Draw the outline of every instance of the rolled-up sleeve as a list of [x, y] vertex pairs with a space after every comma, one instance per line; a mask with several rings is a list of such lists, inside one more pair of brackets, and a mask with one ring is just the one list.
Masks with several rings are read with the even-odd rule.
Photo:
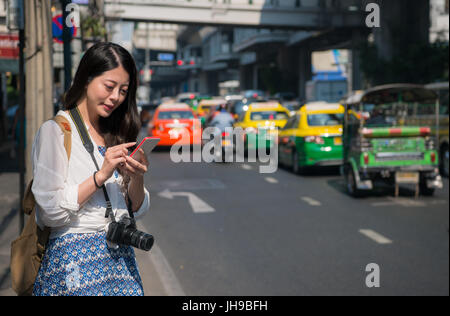
[[43, 124], [36, 135], [33, 145], [32, 152], [33, 175], [34, 179], [32, 189], [36, 202], [40, 208], [39, 217], [45, 226], [52, 227], [60, 227], [70, 222], [71, 214], [75, 214], [79, 211], [78, 196], [78, 185], [68, 185], [66, 181], [68, 172], [68, 160], [66, 151], [64, 147], [64, 135], [57, 123], [51, 120]]
[[138, 219], [141, 217], [149, 210], [150, 206], [150, 196], [148, 191], [145, 187], [144, 189], [144, 199], [140, 207], [134, 214], [135, 218]]

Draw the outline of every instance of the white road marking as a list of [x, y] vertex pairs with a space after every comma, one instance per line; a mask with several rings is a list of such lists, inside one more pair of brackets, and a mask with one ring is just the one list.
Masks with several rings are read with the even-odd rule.
[[446, 204], [449, 202], [445, 200], [434, 200], [429, 203], [433, 205], [439, 205]]
[[173, 199], [174, 196], [183, 196], [188, 197], [188, 200], [194, 213], [208, 213], [215, 212], [215, 209], [211, 206], [202, 200], [197, 196], [193, 193], [189, 192], [172, 192], [167, 189], [157, 194], [160, 196], [169, 199]]
[[372, 203], [371, 205], [375, 207], [379, 207], [396, 205], [400, 206], [409, 207], [425, 207], [426, 203], [423, 201], [416, 200], [412, 198], [404, 198], [400, 197], [396, 198], [392, 197], [387, 197], [388, 201], [383, 201]]
[[252, 166], [251, 166], [247, 164], [242, 164], [241, 167], [242, 169], [247, 170], [252, 170]]
[[320, 206], [322, 205], [321, 202], [320, 202], [309, 197], [302, 197], [301, 199], [305, 201], [307, 203], [313, 206]]
[[400, 197], [396, 198], [392, 197], [387, 197], [387, 201], [383, 201], [372, 203], [371, 205], [375, 207], [392, 206], [399, 205], [397, 206], [410, 207], [425, 207], [429, 205], [440, 205], [448, 203], [446, 200], [433, 200], [431, 201], [417, 200], [413, 198], [408, 198]]
[[[151, 251], [147, 252], [147, 256], [153, 264], [159, 278], [163, 286], [165, 291], [168, 296], [187, 296], [182, 288], [180, 283], [171, 267], [166, 258], [156, 243], [152, 247]], [[146, 231], [140, 223], [138, 223], [138, 226], [141, 231]]]
[[278, 183], [278, 180], [274, 178], [270, 177], [265, 177], [265, 180], [270, 183]]
[[393, 241], [372, 230], [368, 229], [360, 229], [359, 232], [367, 237], [371, 239], [379, 244], [391, 244], [392, 242]]

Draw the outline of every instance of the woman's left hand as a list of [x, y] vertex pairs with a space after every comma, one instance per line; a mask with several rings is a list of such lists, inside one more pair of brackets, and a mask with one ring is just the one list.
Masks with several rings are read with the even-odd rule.
[[141, 179], [147, 171], [148, 169], [149, 163], [145, 154], [143, 150], [139, 148], [139, 151], [132, 157], [126, 156], [126, 161], [121, 169], [127, 173], [130, 177], [132, 179]]

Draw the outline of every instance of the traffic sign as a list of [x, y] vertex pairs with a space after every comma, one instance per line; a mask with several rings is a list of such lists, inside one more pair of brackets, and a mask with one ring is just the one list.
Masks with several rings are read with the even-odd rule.
[[[53, 38], [54, 42], [61, 43], [62, 45], [63, 41], [62, 37], [63, 35], [63, 16], [64, 15], [60, 14], [53, 17], [52, 22], [52, 28]], [[77, 34], [77, 28], [72, 22], [73, 26], [71, 28], [70, 26], [71, 34], [71, 38], [73, 39]]]

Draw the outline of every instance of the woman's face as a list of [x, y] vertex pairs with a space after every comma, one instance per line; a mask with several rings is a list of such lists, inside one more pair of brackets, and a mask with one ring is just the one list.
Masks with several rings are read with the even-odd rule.
[[121, 66], [103, 73], [102, 75], [96, 77], [88, 84], [86, 93], [88, 110], [102, 117], [107, 117], [122, 104], [126, 97], [128, 92], [129, 80], [129, 75], [125, 69]]

